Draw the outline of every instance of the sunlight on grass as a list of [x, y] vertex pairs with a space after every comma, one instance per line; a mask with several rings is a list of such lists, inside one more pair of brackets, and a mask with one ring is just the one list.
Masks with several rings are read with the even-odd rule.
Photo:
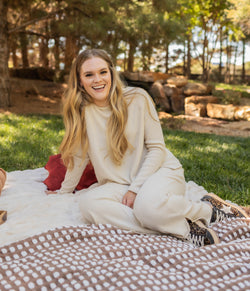
[[0, 121], [1, 125], [0, 134], [0, 150], [1, 154], [0, 159], [0, 166], [8, 171], [30, 169], [44, 166], [48, 160], [50, 155], [58, 153], [58, 148], [62, 139], [64, 132], [62, 119], [57, 116], [44, 115], [30, 116], [18, 116], [13, 114], [7, 115], [0, 114]]
[[239, 91], [243, 92], [244, 91], [250, 90], [250, 86], [246, 85], [242, 85], [238, 84], [237, 85], [233, 84], [217, 83], [215, 83], [215, 88], [218, 89], [225, 89]]
[[191, 180], [204, 187], [209, 192], [213, 192], [224, 198], [243, 205], [250, 205], [250, 183], [249, 179], [250, 173], [249, 165], [250, 149], [250, 138], [243, 138], [223, 136], [219, 136], [208, 134], [200, 134], [196, 133], [170, 130], [164, 130], [165, 141], [168, 147], [182, 163], [185, 171], [185, 176], [187, 181]]
[[[166, 145], [181, 162], [185, 171], [185, 176], [187, 181], [191, 180], [202, 186], [209, 192], [214, 192], [223, 198], [242, 205], [250, 205], [250, 185], [249, 176], [250, 138], [244, 138], [220, 136], [175, 130], [164, 129], [164, 136]], [[57, 154], [64, 132], [64, 128], [62, 120], [60, 116], [42, 115], [18, 116], [13, 114], [7, 115], [0, 114], [0, 166], [8, 171], [31, 169], [45, 166], [50, 155]]]

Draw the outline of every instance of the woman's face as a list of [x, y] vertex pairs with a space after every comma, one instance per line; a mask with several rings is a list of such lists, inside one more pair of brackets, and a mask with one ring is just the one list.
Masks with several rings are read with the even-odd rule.
[[101, 58], [97, 57], [93, 57], [88, 59], [82, 64], [80, 72], [80, 80], [81, 84], [89, 95], [93, 98], [94, 103], [98, 106], [104, 107], [108, 105], [108, 98], [112, 82], [111, 75], [107, 62]]

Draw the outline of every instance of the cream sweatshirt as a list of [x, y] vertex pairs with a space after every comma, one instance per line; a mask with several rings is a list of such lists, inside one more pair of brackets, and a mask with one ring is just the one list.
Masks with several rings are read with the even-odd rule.
[[131, 88], [127, 87], [124, 92], [124, 96], [129, 104], [128, 109], [128, 119], [125, 131], [128, 141], [132, 145], [133, 150], [128, 149], [120, 166], [114, 164], [108, 155], [108, 148], [106, 140], [106, 125], [111, 113], [110, 107], [100, 107], [94, 104], [87, 105], [85, 111], [87, 134], [89, 141], [88, 155], [84, 161], [82, 161], [81, 150], [74, 156], [74, 167], [71, 171], [67, 171], [59, 193], [69, 193], [73, 192], [80, 179], [83, 172], [90, 159], [94, 169], [99, 185], [110, 182], [117, 183], [130, 186], [127, 189], [137, 193], [140, 188], [147, 178], [157, 171], [161, 167], [166, 167], [174, 169], [181, 167], [180, 163], [169, 150], [167, 150], [165, 144], [161, 126], [159, 121], [158, 116], [151, 98], [143, 89], [137, 88]]

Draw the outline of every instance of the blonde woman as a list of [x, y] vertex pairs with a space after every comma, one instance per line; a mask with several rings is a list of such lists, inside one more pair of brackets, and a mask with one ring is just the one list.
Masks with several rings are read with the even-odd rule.
[[[96, 49], [82, 51], [73, 63], [69, 78], [68, 87], [64, 97], [63, 113], [66, 132], [60, 148], [63, 160], [67, 168], [66, 176], [58, 193], [72, 193], [76, 186], [87, 164], [91, 161], [98, 181], [87, 190], [80, 192], [80, 207], [84, 223], [109, 224], [125, 229], [141, 233], [154, 234], [170, 234], [180, 238], [188, 240], [198, 245], [218, 243], [219, 239], [215, 232], [207, 227], [210, 222], [227, 217], [236, 216], [245, 216], [244, 212], [239, 208], [225, 202], [213, 194], [206, 195], [203, 200], [197, 203], [189, 201], [185, 198], [185, 182], [183, 168], [175, 156], [166, 148], [158, 116], [151, 98], [143, 89], [124, 87], [109, 56], [105, 51]], [[226, 213], [222, 210], [224, 206], [231, 210]], [[56, 193], [49, 190], [48, 194]]]

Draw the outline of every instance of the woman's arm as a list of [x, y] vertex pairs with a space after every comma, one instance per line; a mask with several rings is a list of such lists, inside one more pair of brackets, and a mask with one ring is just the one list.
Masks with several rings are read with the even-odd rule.
[[73, 158], [74, 162], [74, 166], [72, 170], [67, 169], [65, 177], [63, 182], [59, 191], [60, 194], [67, 193], [72, 193], [75, 189], [80, 180], [81, 177], [89, 161], [89, 159], [87, 156], [84, 160], [81, 153], [81, 152], [80, 148], [76, 154], [75, 154]]
[[166, 148], [162, 131], [161, 125], [156, 111], [153, 103], [149, 95], [144, 91], [142, 91], [144, 99], [144, 124], [141, 125], [142, 128], [140, 129], [144, 131], [144, 142], [147, 152], [142, 165], [136, 177], [130, 186], [128, 190], [137, 193], [140, 188], [147, 178], [157, 171], [162, 165], [165, 160], [166, 156]]

